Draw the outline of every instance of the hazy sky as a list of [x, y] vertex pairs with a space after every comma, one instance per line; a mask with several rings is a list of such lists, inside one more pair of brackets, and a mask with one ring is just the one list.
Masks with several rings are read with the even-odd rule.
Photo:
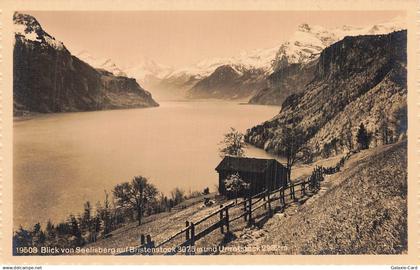
[[225, 57], [238, 55], [241, 51], [274, 47], [278, 45], [289, 37], [300, 23], [315, 24], [330, 27], [346, 25], [364, 26], [387, 21], [397, 16], [404, 16], [404, 12], [392, 11], [353, 11], [349, 12], [325, 11], [312, 11], [308, 12], [294, 11], [124, 11], [114, 12], [106, 11], [102, 12], [80, 11], [27, 11], [31, 15], [35, 16], [47, 32], [63, 42], [70, 51], [86, 50], [96, 57], [113, 59], [118, 65], [124, 66], [133, 64], [145, 57], [152, 59], [159, 63], [179, 67], [188, 65], [209, 57]]

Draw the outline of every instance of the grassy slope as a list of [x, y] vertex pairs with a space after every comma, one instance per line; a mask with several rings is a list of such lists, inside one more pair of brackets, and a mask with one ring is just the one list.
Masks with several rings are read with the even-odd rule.
[[[161, 242], [184, 228], [186, 221], [196, 221], [218, 209], [220, 204], [225, 202], [215, 199], [215, 194], [209, 194], [211, 195], [202, 196], [185, 201], [176, 207], [170, 212], [165, 212], [147, 217], [145, 219], [142, 225], [138, 226], [136, 221], [127, 223], [123, 227], [111, 232], [112, 236], [105, 239], [101, 239], [94, 243], [89, 244], [84, 247], [92, 248], [96, 247], [107, 248], [122, 248], [139, 246], [140, 234], [150, 234], [153, 240], [157, 244]], [[205, 207], [203, 204], [204, 197], [209, 197], [216, 200], [216, 203], [210, 207]], [[181, 244], [184, 240], [185, 234], [183, 234], [170, 244]], [[215, 238], [216, 244], [221, 241], [220, 232], [216, 240]], [[215, 222], [214, 218], [213, 220], [209, 220], [209, 222]]]
[[[341, 172], [326, 177], [320, 192], [306, 200], [302, 205], [293, 205], [286, 209], [285, 214], [276, 214], [261, 227], [245, 228], [245, 223], [240, 220], [231, 225], [231, 229], [235, 239], [226, 246], [236, 246], [281, 245], [288, 248], [266, 253], [285, 254], [345, 254], [372, 253], [376, 254], [403, 253], [407, 251], [407, 171], [406, 142], [380, 147], [360, 152], [348, 160]], [[118, 247], [137, 246], [140, 234], [150, 234], [157, 244], [183, 228], [186, 220], [195, 221], [218, 209], [220, 203], [227, 203], [219, 200], [214, 207], [203, 207], [201, 197], [186, 202], [185, 209], [180, 209], [167, 213], [163, 213], [149, 217], [142, 226], [137, 226], [136, 222], [129, 223], [112, 233], [112, 237], [88, 245], [88, 247]], [[218, 229], [198, 242], [196, 246], [216, 246], [222, 244], [223, 238]], [[309, 174], [315, 164], [299, 166], [295, 168], [295, 177], [301, 177]], [[331, 166], [337, 162], [339, 157], [316, 162], [317, 165]], [[197, 231], [204, 229], [209, 224], [203, 224]], [[218, 216], [208, 222], [216, 222]], [[174, 242], [180, 243], [184, 236]], [[226, 255], [231, 252], [221, 252]], [[239, 213], [230, 213], [234, 216]], [[254, 254], [253, 252], [240, 253]]]
[[263, 228], [267, 233], [261, 243], [286, 246], [288, 249], [272, 253], [301, 254], [386, 254], [405, 253], [407, 249], [407, 148], [406, 141], [398, 144], [364, 151], [352, 157], [346, 164], [342, 172], [329, 176], [325, 183], [331, 186], [323, 195], [314, 198], [301, 206], [297, 214], [278, 219], [273, 219]]

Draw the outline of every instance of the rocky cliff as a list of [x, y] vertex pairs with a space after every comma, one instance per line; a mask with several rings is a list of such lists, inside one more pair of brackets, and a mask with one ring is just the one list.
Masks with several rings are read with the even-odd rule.
[[[277, 152], [283, 126], [294, 125], [304, 131], [306, 143], [315, 155], [322, 155], [327, 156], [342, 152], [355, 147], [356, 143], [356, 134], [361, 123], [365, 125], [372, 138], [370, 142], [371, 147], [389, 141], [396, 141], [406, 136], [407, 124], [406, 42], [406, 31], [399, 31], [385, 35], [372, 35], [352, 37], [347, 37], [323, 50], [314, 68], [313, 78], [300, 93], [289, 96], [283, 103], [280, 113], [272, 119], [247, 131], [246, 141], [252, 144], [271, 152]], [[387, 139], [383, 138], [382, 130], [386, 123]]]
[[97, 70], [71, 54], [63, 44], [44, 31], [36, 19], [30, 15], [15, 13], [13, 18], [15, 26], [14, 63], [13, 67], [14, 77], [13, 81], [14, 111], [16, 115], [23, 111], [38, 112], [57, 112], [80, 111], [157, 106], [150, 93], [137, 84], [135, 79], [119, 76], [115, 76], [111, 73], [103, 70]]

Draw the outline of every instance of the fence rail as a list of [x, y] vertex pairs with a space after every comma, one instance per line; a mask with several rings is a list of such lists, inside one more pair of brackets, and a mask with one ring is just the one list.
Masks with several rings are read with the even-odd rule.
[[[262, 215], [266, 215], [271, 216], [275, 210], [284, 211], [287, 205], [291, 203], [288, 197], [293, 201], [299, 200], [296, 193], [300, 191], [300, 198], [304, 197], [310, 192], [317, 192], [320, 186], [320, 182], [324, 179], [324, 168], [320, 167], [316, 167], [311, 176], [305, 180], [296, 182], [280, 188], [270, 191], [266, 190], [245, 199], [240, 202], [232, 202], [226, 205], [220, 205], [220, 208], [197, 221], [193, 222], [187, 220], [183, 229], [177, 232], [163, 241], [156, 245], [152, 240], [150, 235], [145, 236], [141, 234], [141, 244], [137, 250], [143, 250], [140, 248], [150, 248], [155, 250], [164, 246], [185, 234], [185, 238], [181, 244], [172, 245], [175, 247], [171, 252], [166, 253], [166, 255], [175, 255], [180, 249], [180, 247], [190, 247], [184, 251], [186, 255], [194, 253], [194, 247], [196, 242], [214, 231], [220, 229], [221, 234], [225, 235], [230, 232], [230, 224], [235, 221], [242, 219], [249, 225], [255, 223], [255, 217], [253, 217], [257, 210], [264, 208]], [[218, 215], [217, 221], [210, 224], [197, 233], [197, 226], [202, 225], [207, 221]], [[234, 210], [240, 210], [240, 214], [230, 218], [229, 212]], [[133, 253], [127, 252], [118, 255], [151, 254], [146, 252], [137, 252]], [[275, 208], [274, 205], [278, 201], [279, 207]]]

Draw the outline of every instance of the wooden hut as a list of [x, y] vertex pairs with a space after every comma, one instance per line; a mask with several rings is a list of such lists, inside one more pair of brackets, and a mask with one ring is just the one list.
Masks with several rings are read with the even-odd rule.
[[259, 193], [265, 189], [269, 190], [273, 190], [287, 184], [287, 168], [274, 159], [267, 159], [255, 158], [241, 157], [225, 156], [224, 158], [215, 169], [219, 175], [219, 193], [228, 196], [225, 186], [225, 179], [231, 175], [237, 173], [245, 181], [251, 185], [249, 190], [251, 195]]

